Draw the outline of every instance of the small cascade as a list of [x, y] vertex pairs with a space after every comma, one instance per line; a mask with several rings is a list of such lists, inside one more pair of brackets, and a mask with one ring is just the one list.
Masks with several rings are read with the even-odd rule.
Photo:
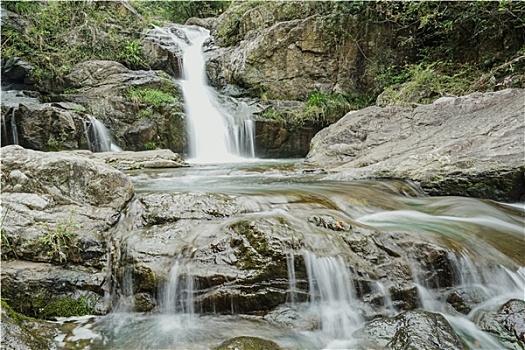
[[[217, 163], [237, 161], [247, 157], [253, 158], [255, 154], [254, 147], [254, 123], [245, 116], [239, 119], [234, 117], [220, 105], [215, 92], [208, 84], [205, 66], [205, 60], [202, 48], [203, 44], [209, 37], [209, 31], [201, 27], [189, 26], [179, 27], [187, 37], [183, 37], [177, 32], [173, 32], [170, 28], [164, 29], [165, 36], [169, 36], [183, 50], [183, 78], [181, 82], [185, 103], [185, 110], [187, 117], [187, 125], [189, 137], [189, 155], [192, 163]], [[156, 32], [160, 32], [163, 28], [155, 27]]]
[[169, 279], [165, 286], [162, 298], [165, 314], [185, 314], [190, 316], [195, 314], [194, 305], [194, 297], [195, 293], [194, 286], [194, 281], [193, 277], [189, 275], [187, 266], [183, 265], [177, 260], [170, 270]]
[[13, 108], [11, 116], [11, 124], [13, 143], [14, 145], [18, 145], [19, 144], [18, 137], [18, 133], [16, 123], [15, 113], [17, 109], [15, 108]]
[[108, 130], [99, 120], [92, 116], [89, 116], [89, 123], [84, 123], [84, 129], [87, 140], [88, 140], [89, 150], [93, 152], [98, 152], [121, 151], [123, 150], [113, 142]]
[[255, 156], [254, 142], [255, 128], [255, 124], [253, 120], [245, 120], [239, 125], [235, 125], [229, 128], [230, 135], [230, 139], [233, 139], [232, 145], [233, 149], [229, 149], [230, 153], [239, 155], [240, 156], [248, 158], [254, 158]]
[[294, 262], [294, 253], [295, 252], [291, 251], [287, 253], [287, 270], [288, 274], [289, 286], [287, 301], [291, 303], [293, 306], [297, 300], [297, 295], [296, 278]]
[[9, 135], [7, 129], [7, 122], [5, 117], [2, 113], [1, 121], [2, 125], [2, 145], [7, 145], [8, 143], [8, 139]]
[[321, 329], [325, 336], [335, 339], [348, 339], [349, 335], [363, 323], [361, 317], [355, 310], [357, 309], [352, 305], [358, 301], [355, 295], [354, 287], [351, 282], [351, 274], [341, 257], [317, 257], [313, 253], [305, 251], [303, 255], [305, 261], [309, 283], [309, 289], [310, 305], [320, 317], [321, 321]]

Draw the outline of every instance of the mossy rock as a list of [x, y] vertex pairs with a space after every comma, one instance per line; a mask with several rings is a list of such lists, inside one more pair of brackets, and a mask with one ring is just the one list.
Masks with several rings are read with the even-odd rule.
[[217, 350], [254, 350], [281, 350], [282, 348], [274, 342], [269, 340], [264, 339], [255, 337], [243, 336], [227, 340], [214, 349]]

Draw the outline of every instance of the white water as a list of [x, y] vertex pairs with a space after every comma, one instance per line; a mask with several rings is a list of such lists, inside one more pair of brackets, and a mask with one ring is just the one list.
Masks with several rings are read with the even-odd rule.
[[90, 124], [89, 126], [85, 125], [85, 129], [86, 137], [88, 141], [90, 151], [95, 152], [105, 152], [114, 151], [112, 152], [122, 151], [122, 149], [113, 142], [109, 132], [105, 125], [93, 116], [89, 116]]
[[166, 284], [163, 294], [164, 312], [167, 314], [186, 314], [190, 316], [195, 314], [194, 305], [194, 282], [192, 277], [187, 272], [187, 267], [183, 265], [177, 260], [170, 270], [169, 279]]
[[19, 141], [18, 140], [18, 135], [16, 123], [15, 114], [16, 109], [14, 108], [12, 112], [11, 119], [11, 125], [12, 131], [13, 143], [14, 145], [18, 145]]
[[199, 27], [184, 27], [183, 30], [192, 44], [188, 45], [175, 35], [171, 34], [173, 40], [177, 41], [183, 50], [183, 75], [182, 88], [185, 101], [185, 109], [187, 117], [187, 125], [189, 132], [189, 161], [193, 163], [218, 163], [240, 161], [243, 157], [254, 158], [254, 122], [249, 120], [237, 120], [220, 106], [213, 90], [207, 83], [204, 55], [202, 51], [202, 46], [209, 36], [209, 31]]
[[308, 275], [310, 304], [316, 314], [318, 314], [321, 322], [321, 328], [323, 335], [332, 340], [351, 340], [350, 336], [352, 332], [362, 325], [362, 319], [354, 305], [357, 301], [351, 279], [351, 274], [341, 257], [318, 257], [309, 251], [304, 251], [303, 255], [305, 262]]

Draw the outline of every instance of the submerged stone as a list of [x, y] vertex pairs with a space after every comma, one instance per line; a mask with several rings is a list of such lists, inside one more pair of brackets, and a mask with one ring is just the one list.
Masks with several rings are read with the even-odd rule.
[[243, 336], [231, 339], [224, 342], [213, 350], [281, 350], [282, 348], [276, 343], [272, 341], [256, 337]]

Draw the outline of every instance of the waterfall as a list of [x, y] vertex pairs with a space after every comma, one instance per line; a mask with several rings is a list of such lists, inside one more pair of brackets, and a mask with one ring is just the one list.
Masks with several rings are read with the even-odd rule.
[[294, 262], [294, 253], [295, 252], [291, 251], [287, 253], [287, 270], [288, 274], [289, 286], [288, 300], [292, 305], [296, 302], [297, 296], [296, 278]]
[[11, 116], [11, 127], [12, 131], [13, 143], [14, 145], [18, 145], [19, 143], [18, 139], [18, 135], [15, 116], [16, 108], [13, 108]]
[[108, 130], [102, 123], [93, 116], [89, 116], [89, 124], [84, 123], [84, 129], [88, 143], [90, 151], [95, 152], [122, 151], [122, 149], [113, 142]]
[[193, 277], [188, 274], [187, 267], [181, 264], [178, 260], [171, 268], [169, 278], [164, 288], [164, 292], [162, 297], [166, 314], [175, 314], [180, 313], [190, 315], [195, 315], [194, 304], [194, 282]]
[[356, 329], [362, 325], [361, 317], [355, 310], [355, 306], [353, 306], [357, 301], [351, 279], [351, 274], [341, 257], [318, 257], [306, 250], [303, 254], [307, 271], [309, 283], [309, 290], [310, 304], [316, 314], [320, 315], [322, 332], [332, 339], [348, 339], [349, 335]]
[[202, 48], [203, 44], [209, 37], [209, 31], [199, 27], [187, 26], [182, 28], [190, 43], [166, 29], [165, 34], [171, 36], [172, 40], [176, 41], [183, 50], [183, 78], [181, 82], [185, 105], [186, 118], [189, 137], [189, 156], [194, 163], [217, 163], [241, 160], [241, 157], [254, 157], [254, 122], [245, 118], [235, 118], [221, 106], [217, 99], [215, 91], [208, 85], [205, 66], [205, 60]]

